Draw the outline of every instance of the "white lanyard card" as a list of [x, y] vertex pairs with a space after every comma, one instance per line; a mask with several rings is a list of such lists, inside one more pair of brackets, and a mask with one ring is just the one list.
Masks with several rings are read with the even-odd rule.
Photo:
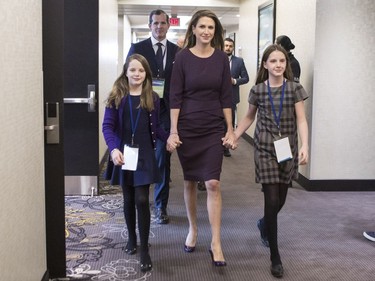
[[132, 147], [126, 144], [124, 146], [124, 154], [123, 152], [124, 160], [124, 165], [122, 165], [122, 169], [125, 170], [135, 171], [137, 167], [138, 160], [138, 156], [139, 148], [137, 147]]
[[158, 94], [160, 98], [163, 98], [165, 82], [165, 80], [160, 78], [153, 78], [152, 84], [153, 88], [154, 91]]
[[287, 137], [274, 141], [274, 145], [276, 153], [278, 163], [280, 163], [289, 160], [293, 158], [292, 155], [288, 137]]

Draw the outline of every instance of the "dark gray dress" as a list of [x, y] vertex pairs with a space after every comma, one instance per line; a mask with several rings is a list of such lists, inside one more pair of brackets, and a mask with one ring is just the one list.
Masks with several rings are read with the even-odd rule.
[[213, 54], [207, 58], [201, 58], [196, 56], [187, 49], [183, 49], [177, 54], [171, 78], [170, 107], [173, 109], [180, 109], [178, 124], [178, 132], [182, 144], [177, 150], [180, 162], [182, 166], [185, 180], [196, 181], [208, 180], [213, 179], [220, 180], [220, 176], [224, 149], [221, 138], [225, 135], [224, 128], [224, 121], [223, 108], [231, 108], [232, 100], [232, 88], [228, 56], [223, 52], [219, 50], [215, 50]]
[[[252, 87], [249, 95], [248, 102], [257, 107], [257, 119], [254, 137], [254, 152], [256, 179], [257, 183], [267, 184], [282, 183], [288, 184], [293, 180], [298, 178], [298, 141], [295, 105], [297, 102], [307, 99], [308, 95], [301, 85], [298, 83], [287, 81], [286, 84], [281, 118], [280, 123], [280, 128], [282, 137], [288, 137], [290, 143], [293, 159], [280, 163], [277, 160], [273, 142], [278, 138], [279, 130], [275, 119], [273, 113], [268, 93], [267, 85], [263, 82]], [[276, 113], [278, 115], [281, 96], [282, 87], [271, 88], [272, 95]]]

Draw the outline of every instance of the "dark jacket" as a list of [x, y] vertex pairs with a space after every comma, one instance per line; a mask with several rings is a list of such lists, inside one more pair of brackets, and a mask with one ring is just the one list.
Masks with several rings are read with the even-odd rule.
[[[164, 76], [165, 82], [163, 98], [161, 101], [160, 110], [160, 115], [161, 121], [166, 129], [170, 127], [170, 111], [169, 102], [170, 82], [173, 65], [175, 59], [175, 55], [178, 50], [178, 46], [172, 43], [167, 40], [167, 46], [166, 59], [166, 63], [164, 71]], [[141, 55], [145, 57], [149, 64], [152, 72], [153, 77], [157, 76], [158, 71], [156, 59], [155, 52], [153, 48], [151, 38], [149, 38], [142, 41], [132, 44], [129, 50], [127, 57], [131, 55], [136, 53]]]
[[[121, 104], [117, 110], [114, 105], [110, 108], [106, 106], [102, 127], [102, 131], [107, 145], [110, 152], [116, 148], [122, 151], [121, 145], [121, 141], [123, 134], [123, 113], [125, 105], [126, 99], [129, 97], [127, 96], [121, 100]], [[155, 102], [154, 103], [154, 109], [149, 114], [149, 119], [152, 137], [153, 141], [154, 149], [156, 149], [156, 138], [166, 141], [168, 137], [168, 133], [163, 130], [160, 126], [159, 117], [160, 100], [156, 93], [154, 93]]]
[[240, 96], [239, 92], [240, 92], [239, 86], [248, 83], [249, 79], [249, 77], [245, 66], [244, 61], [242, 58], [238, 57], [232, 55], [231, 60], [231, 77], [235, 79], [237, 81], [236, 85], [232, 85], [232, 94], [233, 92], [232, 103], [237, 105], [240, 101]]
[[300, 65], [298, 61], [290, 51], [288, 54], [290, 65], [292, 70], [293, 76], [294, 83], [295, 82], [299, 83], [300, 81], [300, 76], [301, 72]]

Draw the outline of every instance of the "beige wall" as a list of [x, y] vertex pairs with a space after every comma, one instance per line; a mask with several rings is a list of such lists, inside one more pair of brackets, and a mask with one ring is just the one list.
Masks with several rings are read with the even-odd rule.
[[46, 270], [45, 198], [44, 193], [44, 153], [42, 74], [42, 13], [41, 1], [37, 0], [22, 1], [2, 0], [0, 4], [0, 32], [1, 36], [0, 53], [0, 118], [1, 122], [0, 149], [1, 166], [0, 171], [1, 185], [2, 189], [0, 199], [0, 268], [1, 280], [13, 281], [26, 280], [41, 280]]
[[118, 54], [118, 19], [117, 0], [99, 0], [99, 102], [98, 106], [99, 110], [99, 162], [101, 161], [107, 148], [101, 130], [104, 112], [104, 102], [108, 95], [117, 76]]
[[341, 179], [375, 179], [375, 123], [374, 119], [375, 105], [375, 96], [374, 91], [375, 73], [373, 68], [375, 61], [374, 45], [375, 41], [375, 1], [371, 0], [362, 1], [350, 0], [317, 0], [317, 16], [314, 65], [314, 92], [312, 110], [312, 138], [311, 150], [314, 156], [311, 162], [311, 177], [315, 179], [330, 179], [334, 177]]

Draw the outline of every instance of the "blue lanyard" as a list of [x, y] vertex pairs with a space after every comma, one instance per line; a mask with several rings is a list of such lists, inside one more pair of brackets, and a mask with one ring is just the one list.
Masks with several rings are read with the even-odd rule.
[[270, 100], [271, 106], [276, 123], [279, 130], [279, 135], [281, 138], [280, 123], [281, 115], [283, 106], [283, 102], [285, 90], [285, 87], [286, 83], [284, 78], [282, 89], [281, 97], [280, 101], [278, 117], [276, 114], [275, 108], [272, 97], [271, 92], [269, 80], [267, 81], [268, 91], [268, 95]]
[[134, 125], [132, 110], [132, 102], [130, 94], [129, 97], [129, 105], [130, 111], [131, 127], [132, 134], [131, 141], [131, 145], [134, 145], [134, 137], [135, 133], [138, 123], [140, 115], [140, 107], [138, 108], [137, 113], [137, 118], [135, 123]]

